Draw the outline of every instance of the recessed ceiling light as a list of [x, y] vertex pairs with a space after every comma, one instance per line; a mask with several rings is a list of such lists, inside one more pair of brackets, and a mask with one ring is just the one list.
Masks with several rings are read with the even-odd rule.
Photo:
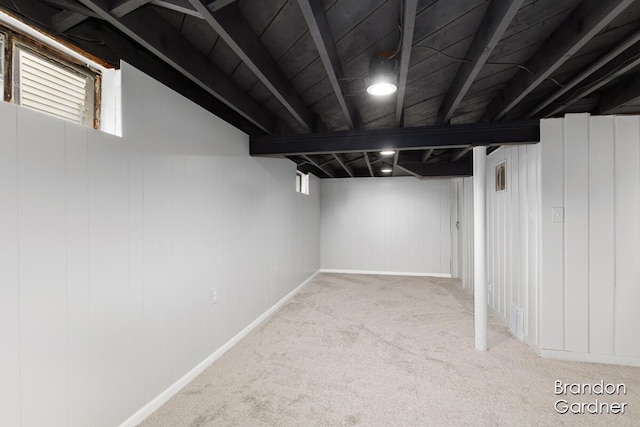
[[392, 94], [397, 91], [397, 87], [395, 84], [388, 82], [378, 82], [374, 83], [367, 87], [367, 92], [372, 95], [377, 96], [384, 96]]
[[395, 153], [395, 151], [393, 150], [384, 150], [379, 153], [384, 156], [394, 155]]
[[381, 169], [381, 172], [384, 173], [391, 173], [392, 171], [392, 169], [387, 167], [388, 168], [385, 168]]

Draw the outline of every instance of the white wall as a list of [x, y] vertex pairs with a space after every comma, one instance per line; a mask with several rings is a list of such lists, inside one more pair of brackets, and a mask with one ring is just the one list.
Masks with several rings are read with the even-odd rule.
[[453, 277], [460, 279], [463, 288], [473, 292], [473, 228], [474, 224], [473, 217], [474, 212], [473, 205], [473, 177], [466, 178], [456, 178], [452, 179], [452, 215], [451, 224], [452, 246], [455, 249], [452, 254]]
[[[287, 160], [249, 158], [247, 136], [124, 63], [122, 68], [123, 139], [84, 128], [0, 101], [0, 275], [0, 426], [118, 425], [202, 361], [319, 269], [319, 181], [312, 180], [310, 197], [294, 193], [295, 165]], [[210, 304], [212, 288], [218, 291], [218, 304]]]
[[[541, 331], [540, 342], [543, 355], [588, 360], [640, 365], [640, 341], [637, 328], [640, 323], [640, 176], [640, 116], [613, 116], [591, 117], [587, 114], [576, 114], [560, 119], [544, 120], [541, 125], [542, 187], [542, 208]], [[552, 208], [564, 208], [564, 222], [553, 222]]]
[[[539, 235], [539, 166], [539, 144], [518, 146], [504, 146], [489, 155], [487, 159], [486, 193], [487, 201], [487, 272], [489, 296], [489, 304], [495, 314], [521, 338], [533, 347], [537, 349], [538, 341]], [[506, 161], [506, 189], [497, 193], [495, 186], [495, 167], [502, 161]], [[522, 311], [522, 317], [517, 320], [522, 323], [521, 330], [515, 326], [516, 318], [512, 309], [513, 305]]]
[[390, 178], [325, 179], [321, 181], [321, 269], [450, 275], [451, 271], [451, 258], [450, 218], [451, 200], [450, 179], [418, 180], [412, 177], [402, 178]]

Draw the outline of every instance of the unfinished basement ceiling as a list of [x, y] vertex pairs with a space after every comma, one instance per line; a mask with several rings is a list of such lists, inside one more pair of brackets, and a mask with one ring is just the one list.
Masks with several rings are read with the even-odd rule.
[[[539, 140], [538, 119], [576, 111], [600, 114], [640, 113], [640, 1], [636, 0], [241, 0], [0, 0], [0, 7], [115, 65], [121, 58], [164, 83], [251, 135], [252, 155], [285, 156], [296, 162], [300, 169], [325, 177], [380, 176], [383, 164], [392, 167], [394, 176], [462, 176], [471, 174], [471, 147], [484, 144], [491, 150], [506, 143], [534, 143]], [[384, 51], [395, 59], [399, 90], [393, 95], [377, 99], [366, 92], [370, 59]], [[396, 149], [396, 155], [380, 156], [380, 147]], [[502, 131], [512, 139], [495, 138]]]

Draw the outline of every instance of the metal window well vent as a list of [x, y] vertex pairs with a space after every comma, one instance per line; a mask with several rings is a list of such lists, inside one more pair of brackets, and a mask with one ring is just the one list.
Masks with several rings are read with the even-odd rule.
[[20, 99], [16, 100], [23, 106], [37, 110], [50, 115], [76, 123], [86, 125], [92, 123], [92, 111], [90, 99], [93, 91], [88, 89], [91, 83], [89, 78], [23, 49], [19, 49], [18, 71], [17, 75], [18, 89], [17, 94]]
[[523, 312], [521, 308], [512, 304], [511, 308], [510, 325], [510, 331], [515, 335], [521, 340], [523, 340], [524, 321], [523, 316]]

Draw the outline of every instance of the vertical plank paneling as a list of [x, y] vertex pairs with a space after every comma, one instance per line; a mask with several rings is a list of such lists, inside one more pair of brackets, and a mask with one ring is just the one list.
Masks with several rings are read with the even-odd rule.
[[640, 310], [638, 310], [638, 301], [640, 301], [640, 288], [639, 284], [640, 270], [640, 263], [638, 257], [638, 246], [640, 239], [640, 143], [639, 117], [616, 117], [615, 150], [615, 212], [616, 276], [615, 313], [615, 354], [626, 356], [640, 356], [640, 341], [638, 337], [637, 326], [640, 322]]
[[66, 265], [67, 275], [67, 305], [69, 390], [69, 424], [73, 426], [83, 426], [90, 425], [90, 383], [91, 371], [89, 361], [89, 339], [90, 335], [89, 324], [89, 268], [88, 261], [89, 247], [88, 224], [88, 168], [87, 159], [88, 129], [66, 122], [66, 217], [67, 261]]
[[589, 252], [590, 256], [589, 269], [589, 291], [590, 321], [589, 352], [601, 354], [613, 354], [614, 316], [615, 251], [614, 176], [614, 117], [609, 116], [592, 117], [590, 121], [589, 173]]
[[539, 347], [540, 343], [539, 338], [539, 291], [540, 285], [538, 279], [540, 262], [539, 243], [539, 227], [541, 203], [539, 192], [540, 178], [538, 175], [540, 165], [539, 161], [540, 143], [534, 146], [530, 145], [526, 147], [527, 163], [526, 187], [527, 203], [527, 222], [528, 226], [527, 239], [527, 276], [526, 276], [528, 292], [527, 301], [526, 323], [527, 333], [527, 339], [529, 343]]
[[49, 425], [67, 425], [69, 420], [68, 397], [67, 321], [65, 182], [65, 137], [64, 122], [26, 109], [18, 109], [19, 197], [19, 243], [21, 367], [22, 421], [24, 426]]
[[88, 142], [89, 198], [89, 303], [91, 331], [90, 349], [92, 400], [92, 425], [114, 425], [124, 421], [123, 414], [127, 412], [132, 395], [129, 375], [131, 310], [129, 296], [129, 278], [128, 205], [129, 201], [127, 148], [121, 139], [97, 132], [90, 132]]
[[565, 290], [565, 351], [587, 352], [589, 343], [589, 273], [587, 267], [589, 263], [589, 144], [589, 114], [573, 114], [565, 116], [565, 153], [570, 154], [565, 157], [564, 181], [565, 185], [565, 268], [564, 274]]
[[541, 262], [544, 267], [541, 271], [540, 284], [540, 346], [544, 349], [564, 349], [564, 224], [552, 222], [552, 207], [564, 207], [563, 176], [564, 153], [563, 149], [564, 133], [562, 119], [550, 119], [541, 121], [541, 140], [540, 144], [541, 166], [541, 191], [543, 195], [541, 211]]
[[2, 349], [0, 353], [0, 396], [0, 425], [15, 426], [20, 425], [21, 408], [20, 389], [20, 300], [18, 257], [18, 166], [17, 129], [17, 108], [11, 104], [0, 101], [0, 128], [3, 134], [0, 140], [0, 237], [0, 301], [0, 337], [2, 337]]

